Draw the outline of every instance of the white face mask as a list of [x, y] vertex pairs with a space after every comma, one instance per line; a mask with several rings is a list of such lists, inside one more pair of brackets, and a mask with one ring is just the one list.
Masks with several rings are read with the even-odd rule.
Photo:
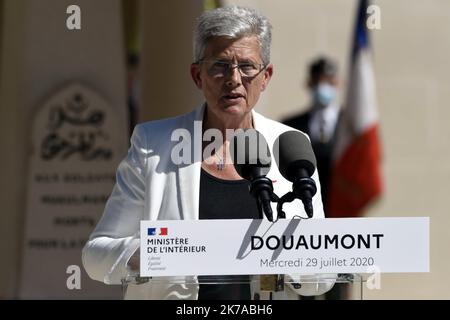
[[317, 104], [318, 103], [324, 107], [326, 107], [332, 103], [336, 97], [337, 93], [337, 91], [335, 87], [327, 83], [320, 83], [316, 88], [314, 91], [314, 100]]

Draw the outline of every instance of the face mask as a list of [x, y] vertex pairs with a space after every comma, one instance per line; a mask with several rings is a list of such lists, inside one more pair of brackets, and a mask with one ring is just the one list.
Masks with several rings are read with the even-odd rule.
[[337, 92], [335, 87], [327, 83], [320, 83], [314, 91], [314, 101], [325, 107], [332, 103], [336, 97]]

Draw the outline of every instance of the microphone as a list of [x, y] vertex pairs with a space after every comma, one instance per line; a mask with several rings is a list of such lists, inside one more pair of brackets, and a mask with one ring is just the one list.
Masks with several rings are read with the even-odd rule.
[[[280, 135], [276, 140], [274, 144], [274, 154], [279, 170], [283, 177], [289, 181], [293, 182], [293, 189], [292, 194], [285, 195], [289, 202], [296, 198], [302, 200], [305, 211], [309, 218], [313, 217], [313, 211], [312, 198], [315, 194], [317, 190], [315, 182], [311, 177], [315, 170], [316, 164], [316, 159], [309, 140], [303, 133], [296, 131], [287, 131]], [[284, 201], [281, 197], [280, 207]]]
[[265, 215], [269, 221], [273, 221], [273, 213], [270, 202], [278, 200], [273, 191], [273, 185], [271, 180], [266, 176], [270, 169], [271, 165], [271, 156], [269, 147], [263, 135], [254, 129], [237, 129], [234, 135], [230, 142], [230, 152], [234, 167], [239, 175], [250, 182], [250, 186], [249, 191], [252, 196], [256, 198], [259, 213], [261, 218]]

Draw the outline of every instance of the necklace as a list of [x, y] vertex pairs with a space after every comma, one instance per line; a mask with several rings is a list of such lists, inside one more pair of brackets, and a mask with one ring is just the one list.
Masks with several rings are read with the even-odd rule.
[[[225, 162], [228, 146], [228, 142], [225, 142], [225, 143], [222, 148], [219, 148], [214, 154], [217, 160], [216, 165], [216, 169], [220, 171], [224, 170], [225, 168]], [[221, 155], [221, 156], [219, 155], [220, 153]]]
[[224, 170], [225, 166], [225, 164], [223, 158], [219, 157], [220, 156], [216, 153], [215, 152], [215, 157], [216, 157], [218, 161], [216, 162], [216, 166], [217, 170], [221, 171]]

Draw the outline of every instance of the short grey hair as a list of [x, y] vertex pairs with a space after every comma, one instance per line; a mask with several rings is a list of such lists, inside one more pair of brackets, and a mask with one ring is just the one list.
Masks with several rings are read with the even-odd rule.
[[269, 64], [270, 60], [271, 36], [271, 31], [272, 27], [267, 18], [253, 9], [235, 6], [232, 6], [206, 11], [198, 18], [196, 27], [194, 33], [193, 45], [194, 51], [194, 61], [198, 62], [203, 58], [204, 52], [209, 40], [213, 37], [225, 37], [231, 39], [238, 39], [249, 36], [255, 36], [259, 40], [261, 57], [265, 65]]

